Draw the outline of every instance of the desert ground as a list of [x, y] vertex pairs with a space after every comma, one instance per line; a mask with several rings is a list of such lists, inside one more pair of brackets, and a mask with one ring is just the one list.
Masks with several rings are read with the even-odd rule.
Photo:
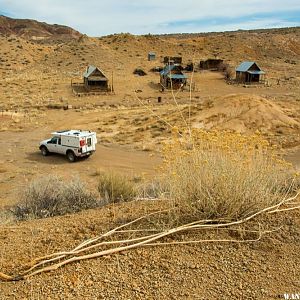
[[[85, 182], [91, 190], [96, 191], [98, 171], [112, 171], [154, 179], [161, 161], [161, 146], [172, 136], [170, 125], [183, 129], [188, 126], [210, 130], [228, 130], [247, 134], [259, 131], [270, 143], [282, 147], [285, 158], [299, 171], [300, 165], [300, 28], [208, 34], [152, 36], [136, 36], [124, 34], [93, 38], [71, 31], [61, 36], [52, 36], [40, 31], [38, 25], [29, 23], [32, 31], [1, 33], [0, 38], [0, 159], [0, 272], [11, 273], [37, 256], [71, 248], [86, 239], [139, 215], [142, 211], [155, 210], [161, 203], [146, 203], [139, 206], [124, 203], [81, 212], [77, 214], [39, 220], [17, 221], [5, 212], [18, 202], [21, 192], [31, 180], [52, 174], [68, 178], [76, 176]], [[255, 243], [182, 245], [143, 248], [101, 258], [72, 264], [54, 272], [35, 276], [25, 281], [0, 283], [0, 299], [278, 299], [285, 293], [300, 292], [299, 269], [300, 231], [299, 210], [269, 218], [276, 225], [282, 225], [282, 229]], [[221, 57], [234, 69], [241, 61], [256, 61], [267, 74], [267, 84], [257, 86], [245, 86], [225, 81], [222, 73], [196, 69], [194, 73], [186, 72], [189, 81], [193, 80], [195, 87], [191, 94], [188, 89], [179, 92], [161, 91], [158, 73], [150, 71], [154, 67], [163, 66], [162, 57], [175, 55], [182, 56], [184, 64], [211, 57]], [[57, 155], [43, 157], [39, 150], [39, 142], [49, 136], [52, 131], [76, 128], [96, 131], [98, 140], [97, 151], [89, 159], [70, 164], [65, 157]], [[82, 75], [88, 65], [96, 65], [104, 71], [114, 88], [114, 93], [79, 97], [73, 94], [70, 81], [82, 81]], [[157, 56], [156, 61], [147, 61], [148, 51], [154, 51]], [[143, 69], [148, 75], [140, 76], [132, 74], [137, 67]]]

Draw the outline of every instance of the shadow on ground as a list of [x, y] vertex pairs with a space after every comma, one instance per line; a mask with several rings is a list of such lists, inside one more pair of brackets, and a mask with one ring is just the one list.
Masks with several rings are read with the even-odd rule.
[[[27, 159], [30, 161], [41, 163], [43, 164], [56, 165], [70, 164], [66, 156], [58, 154], [52, 153], [47, 156], [41, 156], [43, 155], [39, 152], [33, 152], [27, 154]], [[78, 162], [85, 160], [87, 158], [78, 158], [75, 163]]]

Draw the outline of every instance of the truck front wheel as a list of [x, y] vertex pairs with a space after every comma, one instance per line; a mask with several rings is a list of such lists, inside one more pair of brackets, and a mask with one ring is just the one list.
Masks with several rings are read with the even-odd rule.
[[68, 151], [67, 153], [67, 157], [70, 163], [71, 162], [75, 162], [76, 161], [76, 157], [73, 151]]
[[43, 145], [40, 149], [43, 156], [47, 156], [49, 153], [48, 149], [44, 146]]

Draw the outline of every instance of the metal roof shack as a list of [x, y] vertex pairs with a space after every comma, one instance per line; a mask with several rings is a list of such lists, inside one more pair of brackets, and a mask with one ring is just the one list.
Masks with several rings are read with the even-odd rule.
[[184, 73], [183, 75], [182, 69], [183, 69], [181, 65], [175, 64], [169, 65], [169, 64], [165, 66], [165, 67], [160, 73], [160, 84], [162, 85], [163, 89], [176, 89], [183, 88], [187, 83], [187, 77]]
[[97, 67], [89, 65], [83, 75], [85, 88], [90, 91], [93, 90], [99, 90], [108, 91], [108, 79], [105, 75], [103, 71]]
[[261, 83], [265, 81], [265, 77], [264, 79], [266, 73], [260, 68], [256, 62], [252, 62], [246, 61], [240, 64], [236, 69], [236, 82], [240, 83], [249, 84]]

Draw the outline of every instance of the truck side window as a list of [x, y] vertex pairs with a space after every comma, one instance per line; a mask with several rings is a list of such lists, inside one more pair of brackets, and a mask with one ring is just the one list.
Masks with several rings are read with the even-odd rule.
[[58, 141], [58, 145], [61, 145], [61, 138], [59, 138]]
[[52, 143], [50, 144], [57, 144], [58, 137], [57, 139], [57, 137], [53, 137], [50, 142]]

